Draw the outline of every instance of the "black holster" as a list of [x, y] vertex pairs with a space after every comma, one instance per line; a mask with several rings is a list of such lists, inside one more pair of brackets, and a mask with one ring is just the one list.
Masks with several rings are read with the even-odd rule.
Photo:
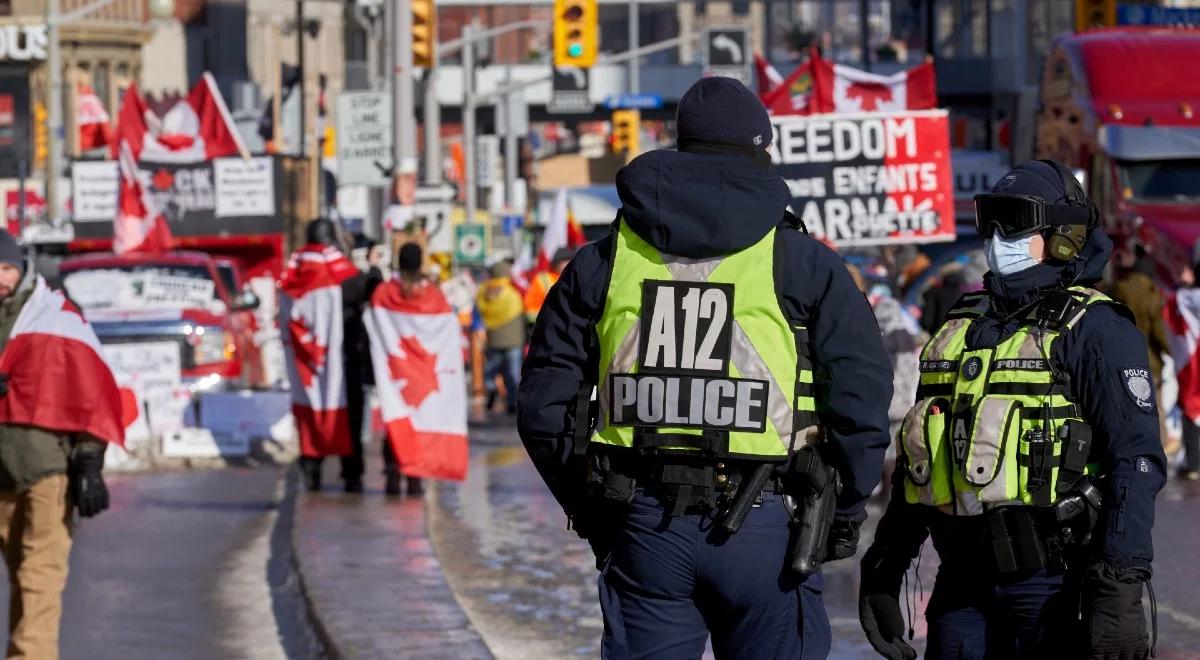
[[791, 536], [791, 549], [789, 567], [801, 577], [806, 578], [818, 570], [826, 556], [829, 531], [833, 521], [840, 484], [836, 471], [825, 465], [817, 451], [810, 446], [798, 451], [793, 460], [792, 469], [784, 478], [784, 503], [792, 519]]

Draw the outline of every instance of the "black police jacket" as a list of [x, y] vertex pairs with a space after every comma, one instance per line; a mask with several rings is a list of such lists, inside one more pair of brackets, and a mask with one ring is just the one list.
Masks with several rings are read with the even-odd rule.
[[[783, 220], [790, 195], [785, 182], [745, 157], [656, 151], [642, 155], [619, 172], [616, 181], [625, 217], [634, 231], [662, 253], [689, 258], [715, 257], [753, 245], [778, 226], [775, 251], [778, 289], [785, 316], [807, 322], [818, 369], [817, 397], [821, 419], [830, 441], [826, 457], [839, 471], [845, 483], [838, 509], [848, 512], [860, 510], [878, 482], [884, 454], [889, 443], [887, 410], [892, 393], [892, 372], [871, 309], [836, 253]], [[569, 515], [578, 504], [584, 488], [582, 475], [565, 469], [571, 454], [575, 396], [586, 378], [596, 383], [599, 350], [589, 348], [590, 325], [599, 320], [605, 298], [613, 239], [611, 235], [580, 250], [550, 293], [537, 318], [520, 383], [518, 426], [521, 437], [538, 471]]]
[[[1145, 339], [1124, 307], [1115, 304], [1094, 306], [1054, 345], [1051, 359], [1070, 376], [1070, 397], [1079, 404], [1093, 432], [1093, 457], [1099, 460], [1105, 479], [1103, 512], [1095, 538], [1097, 553], [1116, 568], [1141, 568], [1148, 571], [1153, 557], [1152, 532], [1157, 494], [1166, 481], [1166, 459], [1161, 446], [1157, 402], [1153, 393], [1146, 397], [1143, 378], [1160, 378], [1150, 372]], [[1077, 260], [1064, 265], [1045, 263], [1003, 278], [991, 272], [985, 276], [985, 287], [993, 297], [993, 311], [972, 325], [966, 339], [970, 349], [997, 345], [1018, 327], [1002, 318], [1034, 302], [1047, 290], [1074, 284], [1092, 286], [1099, 282], [1112, 250], [1111, 240], [1099, 230], [1094, 232]], [[896, 491], [875, 540], [906, 561], [915, 555], [926, 535], [922, 507], [904, 504], [902, 491]]]

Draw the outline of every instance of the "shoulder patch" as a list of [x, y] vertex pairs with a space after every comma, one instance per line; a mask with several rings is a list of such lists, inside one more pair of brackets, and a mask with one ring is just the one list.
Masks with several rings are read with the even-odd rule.
[[1154, 390], [1149, 370], [1140, 368], [1129, 368], [1120, 370], [1120, 375], [1123, 382], [1125, 392], [1142, 411], [1149, 414], [1155, 412]]

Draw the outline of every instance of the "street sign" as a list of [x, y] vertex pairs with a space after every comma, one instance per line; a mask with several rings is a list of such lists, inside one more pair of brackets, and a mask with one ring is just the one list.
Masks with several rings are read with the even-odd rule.
[[660, 109], [663, 105], [663, 100], [661, 96], [657, 94], [620, 94], [607, 97], [604, 103], [605, 108], [610, 109]]
[[1192, 26], [1200, 25], [1200, 8], [1147, 6], [1143, 5], [1128, 5], [1122, 4], [1116, 6], [1116, 21], [1117, 25]]
[[363, 185], [381, 187], [391, 185], [392, 156], [393, 148], [391, 105], [390, 94], [383, 92], [344, 92], [338, 97], [336, 109], [338, 180], [339, 185]]
[[455, 261], [460, 264], [472, 265], [483, 264], [486, 255], [485, 242], [485, 226], [481, 224], [460, 224], [455, 227]]
[[587, 114], [593, 111], [594, 105], [590, 99], [590, 70], [586, 68], [572, 67], [556, 67], [553, 72], [552, 81], [552, 95], [550, 100], [547, 104], [547, 111], [556, 114]]
[[705, 35], [705, 76], [719, 76], [735, 78], [745, 84], [749, 84], [749, 66], [750, 58], [748, 32], [745, 28], [731, 27], [727, 28], [710, 28]]
[[523, 137], [529, 133], [529, 127], [528, 106], [523, 92], [517, 91], [508, 94], [495, 106], [497, 118], [496, 123], [497, 133], [504, 136], [513, 135], [519, 137]]
[[522, 214], [516, 213], [507, 213], [502, 216], [501, 221], [503, 235], [510, 236], [517, 232], [524, 225], [524, 218]]
[[496, 173], [500, 164], [500, 138], [494, 135], [481, 135], [476, 137], [476, 186], [483, 188], [488, 188], [496, 182]]

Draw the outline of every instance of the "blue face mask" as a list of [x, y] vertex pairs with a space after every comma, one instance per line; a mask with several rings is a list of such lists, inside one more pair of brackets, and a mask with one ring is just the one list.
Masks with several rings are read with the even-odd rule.
[[1030, 248], [1034, 235], [1012, 239], [1008, 239], [996, 234], [985, 243], [985, 255], [988, 266], [991, 271], [1002, 276], [1020, 272], [1040, 263], [1030, 255]]

